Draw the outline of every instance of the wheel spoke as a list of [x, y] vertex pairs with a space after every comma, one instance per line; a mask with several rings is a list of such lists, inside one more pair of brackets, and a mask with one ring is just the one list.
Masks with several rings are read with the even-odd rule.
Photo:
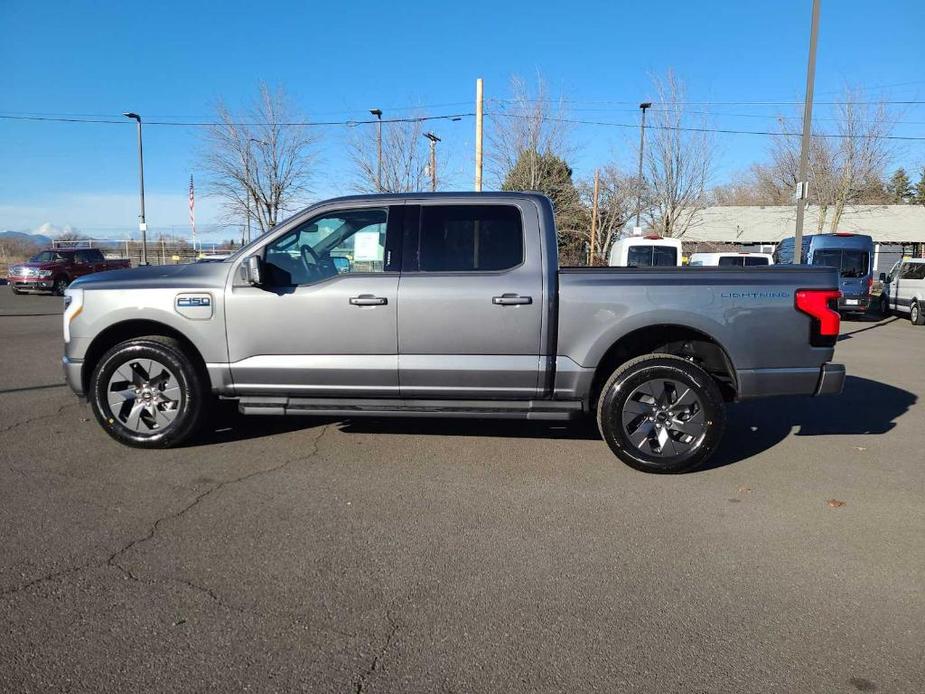
[[700, 398], [696, 388], [670, 378], [654, 378], [637, 386], [623, 403], [621, 417], [624, 432], [630, 443], [643, 453], [660, 457], [669, 457], [687, 454], [701, 444], [706, 424]]
[[654, 426], [652, 422], [647, 420], [642, 423], [630, 437], [631, 441], [636, 448], [641, 449], [643, 445], [649, 438]]

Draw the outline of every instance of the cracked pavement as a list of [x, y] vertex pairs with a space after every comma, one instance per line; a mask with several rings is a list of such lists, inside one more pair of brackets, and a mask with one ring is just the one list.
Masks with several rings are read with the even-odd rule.
[[135, 451], [111, 441], [60, 383], [60, 298], [14, 296], [0, 286], [0, 691], [169, 691], [290, 690], [336, 692], [439, 691], [920, 691], [925, 677], [923, 574], [925, 395], [925, 356], [925, 332], [903, 320], [845, 324], [837, 353], [852, 375], [841, 399], [773, 399], [732, 407], [726, 439], [713, 469], [681, 477], [646, 476], [616, 462], [590, 427], [471, 421], [353, 421], [239, 416], [223, 407], [210, 431], [195, 446], [167, 451]]

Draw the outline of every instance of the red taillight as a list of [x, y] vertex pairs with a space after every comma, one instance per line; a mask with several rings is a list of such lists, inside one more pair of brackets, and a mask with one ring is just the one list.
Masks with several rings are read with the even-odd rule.
[[868, 295], [870, 295], [872, 290], [873, 283], [873, 279], [872, 277], [868, 277], [867, 282], [867, 291]]
[[840, 330], [840, 315], [833, 305], [842, 294], [837, 290], [828, 290], [806, 289], [795, 292], [795, 305], [796, 309], [808, 315], [812, 318], [810, 341], [813, 346], [833, 346]]

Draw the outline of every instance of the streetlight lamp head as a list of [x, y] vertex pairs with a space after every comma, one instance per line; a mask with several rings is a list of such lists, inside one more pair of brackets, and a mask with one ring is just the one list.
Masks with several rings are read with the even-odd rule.
[[430, 132], [424, 133], [424, 135], [427, 139], [428, 139], [435, 143], [441, 141], [441, 139], [437, 136]]
[[653, 103], [649, 102], [643, 102], [642, 104], [641, 102], [639, 107], [643, 110], [645, 110], [651, 107]]
[[137, 114], [132, 112], [126, 112], [122, 114], [122, 115], [128, 118], [133, 119], [139, 122], [141, 121], [141, 117]]
[[379, 119], [381, 119], [382, 114], [382, 110], [377, 108], [373, 108], [375, 109], [370, 109], [369, 112], [374, 116]]

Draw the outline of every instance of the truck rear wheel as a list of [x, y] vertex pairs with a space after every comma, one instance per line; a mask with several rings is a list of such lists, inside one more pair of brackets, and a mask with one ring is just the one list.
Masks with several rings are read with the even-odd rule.
[[664, 354], [653, 354], [637, 358], [618, 367], [604, 385], [598, 404], [598, 424], [603, 437], [615, 455], [628, 465], [638, 470], [655, 473], [680, 473], [692, 471], [705, 463], [715, 452], [721, 440], [725, 425], [725, 410], [721, 392], [712, 377], [696, 364], [676, 356]]
[[176, 340], [161, 336], [146, 336], [129, 340], [116, 345], [103, 356], [94, 371], [89, 389], [91, 405], [97, 419], [110, 436], [126, 445], [143, 448], [166, 448], [182, 444], [197, 432], [202, 419], [207, 395], [204, 381], [196, 366]]

